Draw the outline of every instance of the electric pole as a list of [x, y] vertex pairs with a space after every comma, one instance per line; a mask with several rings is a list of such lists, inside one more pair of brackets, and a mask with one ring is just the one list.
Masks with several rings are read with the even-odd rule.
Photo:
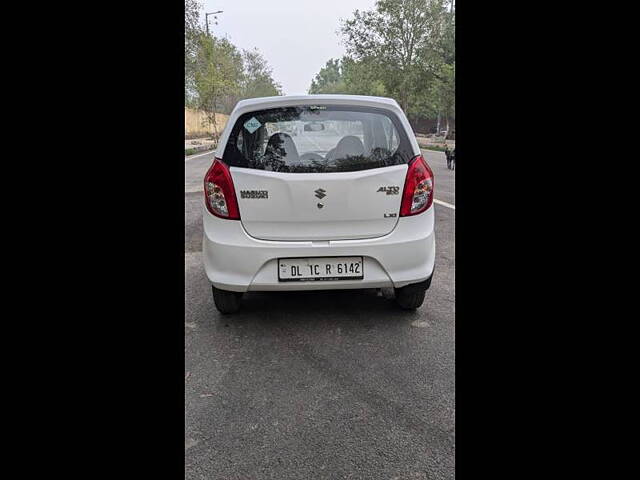
[[[215, 15], [221, 13], [223, 13], [223, 11], [217, 11], [215, 12], [205, 13], [205, 17], [206, 29], [207, 36], [210, 36], [209, 29], [208, 15]], [[214, 19], [216, 18], [215, 16]]]

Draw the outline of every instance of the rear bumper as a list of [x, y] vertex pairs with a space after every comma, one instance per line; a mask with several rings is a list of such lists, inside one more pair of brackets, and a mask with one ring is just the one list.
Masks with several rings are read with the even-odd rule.
[[[325, 241], [271, 241], [255, 239], [247, 234], [240, 221], [221, 219], [212, 215], [203, 207], [204, 234], [203, 239], [203, 257], [206, 274], [210, 282], [219, 289], [242, 292], [253, 291], [277, 291], [345, 289], [399, 287], [423, 281], [431, 277], [434, 267], [435, 255], [434, 206], [418, 216], [400, 218], [394, 230], [387, 235], [372, 239]], [[308, 282], [278, 282], [277, 259], [291, 257], [326, 257], [331, 256], [364, 256], [364, 280], [352, 280]]]

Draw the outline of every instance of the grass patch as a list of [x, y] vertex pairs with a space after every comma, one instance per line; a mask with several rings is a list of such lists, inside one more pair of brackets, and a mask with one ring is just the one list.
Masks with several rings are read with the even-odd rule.
[[198, 148], [189, 148], [185, 149], [185, 156], [189, 156], [200, 152], [209, 152], [214, 150], [216, 146], [212, 145], [210, 145], [205, 148], [200, 147]]

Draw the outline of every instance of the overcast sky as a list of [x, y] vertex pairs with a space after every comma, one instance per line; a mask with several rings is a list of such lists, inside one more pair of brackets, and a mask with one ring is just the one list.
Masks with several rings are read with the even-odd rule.
[[[218, 17], [218, 25], [214, 25], [211, 16], [209, 29], [214, 35], [228, 38], [239, 49], [251, 49], [257, 46], [273, 70], [273, 78], [282, 85], [285, 95], [306, 94], [313, 77], [329, 58], [343, 56], [345, 49], [338, 32], [341, 18], [350, 18], [354, 10], [370, 10], [374, 5], [376, 0], [200, 0], [204, 5], [203, 12], [223, 11]], [[200, 13], [202, 18], [204, 23], [204, 13]]]

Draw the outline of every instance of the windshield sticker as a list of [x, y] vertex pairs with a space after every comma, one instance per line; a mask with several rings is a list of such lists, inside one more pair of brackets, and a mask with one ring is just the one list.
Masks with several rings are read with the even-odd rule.
[[252, 117], [252, 118], [245, 122], [244, 124], [244, 128], [250, 133], [254, 133], [262, 124], [254, 117]]

